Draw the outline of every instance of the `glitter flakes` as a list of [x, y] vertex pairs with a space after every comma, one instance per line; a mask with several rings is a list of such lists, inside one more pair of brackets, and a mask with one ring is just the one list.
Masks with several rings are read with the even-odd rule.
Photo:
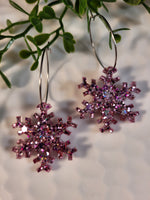
[[101, 117], [98, 119], [98, 123], [103, 123], [103, 127], [99, 129], [102, 132], [108, 131], [113, 133], [113, 129], [111, 128], [111, 124], [116, 124], [118, 120], [119, 119], [124, 121], [125, 120], [129, 120], [130, 122], [134, 122], [136, 116], [140, 113], [137, 111], [132, 111], [133, 105], [133, 104], [126, 105], [124, 100], [130, 99], [128, 100], [132, 100], [136, 97], [132, 94], [135, 93], [139, 93], [140, 89], [136, 88], [136, 83], [134, 82], [131, 83], [129, 87], [126, 82], [123, 82], [121, 86], [116, 84], [120, 79], [121, 78], [117, 77], [113, 78], [113, 73], [117, 73], [117, 69], [113, 67], [108, 67], [103, 70], [104, 74], [107, 74], [104, 76], [103, 74], [100, 78], [100, 80], [103, 84], [102, 87], [101, 87], [96, 84], [96, 80], [92, 79], [90, 84], [88, 84], [85, 77], [83, 77], [83, 82], [77, 87], [81, 88], [85, 88], [87, 90], [83, 92], [83, 96], [89, 95], [93, 98], [90, 102], [83, 100], [82, 104], [85, 105], [83, 109], [77, 107], [76, 109], [80, 114], [80, 119], [88, 117], [93, 118], [94, 118], [96, 113], [97, 115]]
[[39, 172], [43, 170], [49, 172], [51, 169], [50, 163], [51, 164], [53, 163], [55, 159], [60, 159], [64, 158], [65, 155], [67, 155], [69, 160], [72, 160], [72, 154], [77, 151], [76, 148], [71, 148], [67, 146], [70, 144], [70, 140], [64, 141], [60, 138], [62, 134], [65, 134], [69, 136], [72, 133], [66, 128], [71, 127], [76, 128], [77, 126], [76, 124], [72, 122], [72, 118], [68, 116], [68, 120], [65, 124], [61, 118], [55, 119], [51, 119], [55, 116], [52, 112], [48, 114], [48, 111], [51, 107], [51, 105], [46, 103], [42, 103], [37, 106], [37, 108], [39, 108], [41, 112], [40, 114], [36, 113], [34, 114], [32, 118], [25, 118], [25, 122], [21, 122], [21, 116], [17, 117], [17, 121], [14, 125], [13, 123], [13, 128], [20, 128], [19, 132], [18, 130], [18, 135], [24, 135], [27, 137], [24, 139], [19, 139], [17, 142], [18, 145], [13, 147], [12, 151], [16, 153], [16, 157], [18, 158], [35, 156], [34, 160], [33, 161], [34, 163], [41, 162], [41, 163], [40, 167], [36, 170]]

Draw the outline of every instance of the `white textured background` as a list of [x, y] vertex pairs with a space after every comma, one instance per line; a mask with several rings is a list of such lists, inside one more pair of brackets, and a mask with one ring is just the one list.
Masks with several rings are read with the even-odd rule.
[[[131, 31], [122, 32], [123, 40], [118, 46], [119, 55], [117, 67], [121, 80], [130, 82], [135, 80], [138, 86], [142, 91], [137, 97], [134, 103], [137, 110], [141, 113], [136, 122], [132, 124], [128, 122], [123, 123], [119, 122], [113, 134], [102, 134], [98, 132], [99, 126], [92, 121], [84, 120], [79, 120], [74, 108], [81, 103], [82, 97], [81, 93], [77, 88], [77, 84], [81, 82], [82, 76], [87, 76], [89, 81], [92, 78], [98, 78], [101, 74], [102, 70], [98, 65], [93, 55], [86, 29], [85, 20], [81, 20], [74, 16], [70, 15], [65, 18], [66, 22], [65, 26], [66, 30], [72, 32], [77, 42], [76, 49], [76, 53], [66, 56], [63, 47], [61, 38], [52, 48], [50, 71], [52, 75], [57, 71], [50, 83], [52, 99], [48, 98], [53, 107], [52, 109], [56, 114], [56, 116], [62, 116], [65, 120], [68, 114], [73, 116], [76, 123], [78, 123], [78, 129], [74, 130], [70, 138], [73, 146], [78, 147], [78, 152], [74, 154], [74, 158], [71, 162], [67, 160], [56, 161], [53, 167], [54, 170], [49, 173], [36, 173], [35, 168], [31, 160], [26, 159], [16, 160], [14, 155], [10, 150], [17, 137], [16, 131], [11, 129], [11, 125], [15, 120], [16, 115], [29, 116], [35, 111], [35, 106], [39, 103], [38, 88], [38, 70], [35, 72], [30, 72], [29, 68], [32, 63], [30, 59], [23, 61], [19, 58], [18, 53], [24, 46], [21, 40], [14, 44], [8, 53], [0, 64], [0, 68], [7, 74], [13, 85], [11, 90], [6, 87], [2, 80], [0, 80], [0, 200], [82, 200], [150, 200], [150, 126], [150, 67], [149, 63], [150, 57], [150, 15], [141, 7], [126, 8], [119, 3], [117, 7], [109, 4], [112, 9], [110, 16], [103, 12], [107, 18], [112, 17], [110, 21], [113, 29], [121, 27], [130, 27]], [[13, 21], [26, 18], [23, 14], [10, 7], [7, 0], [0, 0], [0, 28], [5, 27], [6, 18], [10, 18]], [[113, 55], [106, 46], [106, 31], [102, 25], [102, 24], [94, 26], [95, 36], [97, 43], [102, 44], [101, 53], [104, 60], [107, 64], [111, 64], [113, 60]], [[46, 27], [48, 32], [55, 25], [54, 22]], [[25, 8], [27, 5], [22, 1], [16, 0]], [[27, 10], [32, 10], [29, 4]], [[0, 48], [4, 42], [0, 41]]]

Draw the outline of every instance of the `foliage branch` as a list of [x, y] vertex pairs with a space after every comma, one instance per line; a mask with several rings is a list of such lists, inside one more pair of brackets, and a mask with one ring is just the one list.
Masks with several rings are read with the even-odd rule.
[[[12, 22], [8, 19], [6, 28], [0, 29], [0, 40], [9, 39], [9, 41], [5, 44], [4, 48], [0, 50], [0, 63], [2, 60], [3, 56], [10, 48], [15, 41], [22, 38], [26, 44], [27, 48], [20, 51], [21, 58], [26, 59], [32, 56], [33, 60], [33, 63], [31, 67], [31, 71], [36, 70], [39, 64], [39, 59], [42, 53], [46, 48], [51, 46], [60, 36], [63, 41], [65, 51], [68, 53], [75, 52], [75, 40], [72, 33], [66, 31], [64, 27], [64, 17], [70, 9], [77, 17], [81, 18], [86, 14], [87, 24], [89, 24], [89, 16], [92, 14], [97, 14], [102, 7], [109, 13], [109, 8], [104, 4], [109, 3], [117, 3], [117, 0], [75, 0], [75, 2], [71, 0], [55, 0], [51, 1], [47, 0], [44, 0], [42, 10], [39, 10], [40, 0], [24, 0], [27, 4], [34, 5], [30, 13], [29, 13], [23, 8], [12, 0], [9, 0], [10, 5], [20, 12], [24, 13], [26, 19], [22, 21]], [[44, 27], [43, 20], [49, 20], [47, 21], [56, 20], [59, 25], [56, 29], [49, 33], [43, 33], [43, 25]], [[121, 0], [132, 6], [137, 6], [141, 5], [145, 7], [149, 14], [150, 12], [150, 7], [147, 5], [146, 0]], [[124, 30], [130, 30], [126, 28], [121, 28], [119, 29], [113, 30], [114, 35], [116, 42], [121, 42], [121, 35], [117, 32]], [[11, 87], [11, 83], [4, 73], [0, 69], [0, 74], [3, 79], [8, 87]], [[21, 33], [15, 34], [14, 28], [21, 25], [25, 29]], [[61, 4], [62, 6], [61, 14], [58, 15], [55, 10], [55, 6]], [[34, 28], [38, 33], [38, 34], [34, 36], [31, 34], [29, 34], [30, 30]], [[110, 34], [109, 45], [111, 49], [111, 36]], [[7, 34], [5, 33], [10, 32]]]

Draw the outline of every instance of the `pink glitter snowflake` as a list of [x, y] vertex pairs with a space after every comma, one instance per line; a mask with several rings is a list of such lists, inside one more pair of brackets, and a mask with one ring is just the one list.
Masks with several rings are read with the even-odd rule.
[[18, 145], [13, 147], [12, 150], [16, 153], [16, 157], [19, 158], [26, 157], [28, 158], [32, 156], [36, 156], [35, 157], [33, 161], [34, 163], [41, 162], [41, 163], [40, 167], [36, 170], [39, 172], [43, 170], [49, 172], [51, 168], [50, 164], [52, 164], [55, 159], [61, 159], [66, 155], [68, 155], [68, 159], [72, 161], [72, 154], [77, 151], [76, 148], [71, 148], [67, 146], [70, 144], [70, 141], [68, 140], [64, 142], [61, 138], [61, 134], [65, 134], [69, 136], [72, 133], [66, 128], [71, 127], [76, 128], [77, 126], [76, 124], [72, 122], [72, 118], [68, 116], [68, 120], [65, 124], [61, 118], [51, 120], [55, 116], [52, 112], [48, 114], [48, 112], [47, 112], [51, 107], [51, 105], [46, 103], [41, 103], [36, 107], [40, 109], [41, 113], [39, 114], [35, 113], [32, 118], [25, 118], [25, 122], [21, 122], [21, 118], [20, 116], [16, 117], [17, 121], [14, 125], [13, 123], [13, 128], [19, 127], [18, 135], [25, 135], [25, 139], [19, 139], [17, 143]]
[[81, 88], [85, 88], [86, 90], [83, 94], [84, 96], [89, 95], [93, 98], [90, 102], [83, 100], [82, 104], [85, 105], [83, 109], [77, 107], [76, 109], [80, 114], [80, 119], [88, 117], [93, 118], [94, 118], [96, 113], [97, 114], [101, 117], [98, 119], [98, 123], [103, 123], [103, 127], [99, 129], [102, 132], [108, 131], [113, 133], [113, 129], [111, 128], [111, 124], [116, 124], [118, 120], [119, 119], [125, 121], [123, 120], [128, 120], [131, 122], [135, 122], [135, 117], [140, 113], [137, 111], [131, 111], [134, 106], [133, 104], [126, 105], [124, 100], [130, 99], [128, 100], [132, 100], [136, 97], [132, 94], [135, 93], [139, 93], [140, 89], [136, 88], [136, 83], [134, 82], [131, 83], [129, 87], [126, 82], [123, 82], [121, 86], [116, 84], [120, 79], [121, 78], [117, 77], [113, 78], [113, 73], [117, 72], [117, 69], [113, 67], [108, 67], [103, 70], [103, 72], [107, 75], [99, 77], [101, 82], [102, 82], [102, 87], [101, 87], [96, 84], [96, 80], [92, 79], [91, 84], [88, 84], [85, 77], [83, 78], [83, 82], [77, 87]]

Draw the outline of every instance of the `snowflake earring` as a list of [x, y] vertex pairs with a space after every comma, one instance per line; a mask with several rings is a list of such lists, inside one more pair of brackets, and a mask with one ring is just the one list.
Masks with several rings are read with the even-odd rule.
[[[93, 118], [94, 118], [96, 113], [99, 116], [98, 123], [102, 123], [104, 125], [99, 129], [102, 133], [106, 131], [113, 132], [111, 125], [117, 123], [118, 119], [125, 121], [125, 120], [129, 120], [130, 122], [134, 122], [136, 116], [140, 113], [137, 111], [131, 111], [134, 106], [133, 104], [126, 105], [125, 101], [128, 99], [133, 100], [135, 96], [134, 97], [134, 93], [139, 93], [140, 89], [136, 88], [136, 84], [135, 82], [131, 82], [130, 86], [125, 82], [117, 84], [117, 82], [121, 79], [118, 77], [113, 77], [113, 74], [117, 72], [116, 66], [117, 60], [117, 50], [116, 43], [112, 29], [108, 22], [102, 15], [98, 14], [97, 13], [94, 17], [93, 14], [90, 18], [89, 25], [90, 40], [96, 57], [101, 66], [104, 68], [103, 71], [104, 75], [102, 75], [99, 79], [102, 83], [102, 87], [97, 84], [95, 79], [92, 79], [90, 84], [88, 83], [87, 82], [85, 77], [83, 77], [83, 82], [77, 87], [81, 88], [85, 88], [87, 90], [83, 92], [83, 96], [90, 95], [91, 97], [91, 101], [89, 101], [83, 100], [82, 104], [84, 105], [84, 108], [81, 108], [77, 107], [76, 109], [80, 114], [80, 118], [83, 119], [88, 117]], [[99, 58], [97, 53], [95, 47], [92, 37], [91, 26], [91, 21], [95, 19], [97, 16], [102, 19], [102, 20], [107, 27], [111, 35], [113, 41], [115, 52], [115, 61], [113, 66], [105, 67], [102, 62]]]
[[[72, 160], [72, 153], [76, 152], [76, 148], [69, 148], [70, 140], [63, 141], [61, 137], [64, 133], [69, 136], [72, 133], [66, 128], [71, 127], [75, 128], [78, 126], [72, 122], [72, 118], [68, 117], [67, 123], [66, 121], [65, 124], [61, 118], [53, 119], [54, 115], [53, 112], [49, 113], [48, 111], [51, 107], [51, 105], [47, 103], [48, 94], [49, 76], [49, 64], [47, 48], [42, 54], [40, 70], [39, 84], [39, 88], [40, 104], [36, 107], [40, 109], [40, 113], [36, 113], [30, 118], [25, 117], [25, 122], [22, 122], [20, 116], [17, 116], [17, 123], [13, 124], [13, 128], [19, 128], [18, 134], [19, 136], [24, 135], [26, 139], [19, 139], [17, 142], [18, 145], [13, 147], [12, 151], [16, 153], [16, 157], [19, 158], [25, 157], [28, 158], [32, 156], [36, 156], [33, 161], [35, 163], [40, 162], [41, 164], [37, 171], [39, 172], [43, 170], [49, 172], [51, 168], [50, 164], [52, 164], [55, 159], [62, 159], [66, 154], [69, 160]], [[46, 50], [47, 64], [47, 81], [46, 94], [45, 101], [42, 100], [42, 77], [43, 61]]]

